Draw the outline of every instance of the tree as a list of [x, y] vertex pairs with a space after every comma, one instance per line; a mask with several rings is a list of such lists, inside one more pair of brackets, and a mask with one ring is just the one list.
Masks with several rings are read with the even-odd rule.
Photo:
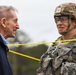
[[[16, 32], [16, 36], [17, 37], [8, 39], [9, 43], [12, 44], [23, 44], [24, 43], [25, 44], [31, 41], [31, 40], [28, 35], [23, 32], [23, 31], [20, 30]], [[14, 75], [17, 75], [21, 74], [22, 75], [21, 72], [21, 70], [20, 69], [21, 69], [20, 60], [19, 61], [20, 58], [16, 55], [9, 53], [8, 58], [9, 56], [9, 60], [12, 65], [11, 64], [13, 71]], [[26, 47], [24, 46], [9, 46], [9, 48], [15, 51], [17, 51], [21, 53], [22, 53], [24, 48]], [[18, 70], [19, 70], [20, 70], [19, 72]], [[11, 56], [11, 57], [10, 58], [10, 56]], [[11, 60], [11, 58], [12, 58], [12, 59]], [[19, 74], [18, 74], [18, 73], [19, 73]]]
[[[34, 60], [22, 57], [21, 56], [10, 53], [9, 54], [8, 58], [9, 56], [9, 60], [11, 64], [14, 75], [36, 75], [36, 71], [39, 65], [39, 61]], [[37, 45], [33, 46], [35, 45], [28, 47], [30, 46], [26, 47], [28, 46], [20, 46], [22, 45], [17, 46], [9, 47], [11, 49], [18, 52], [28, 55], [33, 57], [40, 58], [40, 57], [46, 50], [48, 46], [47, 46], [43, 44], [41, 45]], [[26, 44], [30, 42], [31, 41], [28, 35], [21, 31], [19, 31], [16, 33], [16, 37], [12, 39], [8, 39], [9, 43], [14, 44]]]

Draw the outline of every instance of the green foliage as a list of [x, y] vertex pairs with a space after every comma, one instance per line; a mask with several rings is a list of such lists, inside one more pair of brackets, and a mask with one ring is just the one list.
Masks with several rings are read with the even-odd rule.
[[[10, 57], [9, 60], [11, 64], [13, 69], [14, 75], [36, 75], [36, 71], [39, 65], [39, 62], [35, 60], [32, 60], [33, 59], [25, 58], [25, 57], [22, 57], [18, 55], [15, 55], [15, 54], [9, 53], [9, 56]], [[22, 49], [19, 51], [17, 50], [18, 52], [23, 53], [23, 54], [26, 54], [30, 56], [32, 56], [37, 58], [40, 58], [40, 57], [46, 50], [47, 49], [47, 46], [46, 45], [38, 45], [39, 46], [31, 47], [31, 48], [27, 48], [23, 50]], [[22, 52], [19, 52], [22, 51]], [[11, 58], [13, 58], [11, 59]], [[14, 72], [14, 71], [16, 71]], [[11, 56], [11, 57], [10, 56]], [[16, 72], [16, 73], [15, 73]]]

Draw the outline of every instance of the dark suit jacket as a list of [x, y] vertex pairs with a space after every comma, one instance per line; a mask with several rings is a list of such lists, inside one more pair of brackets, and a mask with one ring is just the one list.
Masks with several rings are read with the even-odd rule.
[[0, 75], [13, 75], [12, 72], [10, 65], [8, 61], [7, 54], [8, 49], [9, 50], [7, 46], [2, 39], [1, 35], [0, 37]]

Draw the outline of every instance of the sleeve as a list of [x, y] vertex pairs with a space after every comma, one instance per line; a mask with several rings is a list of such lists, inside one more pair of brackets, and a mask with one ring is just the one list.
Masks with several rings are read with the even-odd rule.
[[1, 54], [0, 56], [0, 75], [4, 75], [3, 72], [4, 74], [2, 62]]

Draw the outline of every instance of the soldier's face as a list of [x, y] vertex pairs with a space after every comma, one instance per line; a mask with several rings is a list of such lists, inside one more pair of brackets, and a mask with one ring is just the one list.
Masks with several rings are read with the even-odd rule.
[[69, 21], [69, 17], [67, 16], [57, 16], [56, 15], [55, 20], [57, 27], [59, 33], [61, 34], [65, 32], [66, 32], [66, 31], [68, 27]]

